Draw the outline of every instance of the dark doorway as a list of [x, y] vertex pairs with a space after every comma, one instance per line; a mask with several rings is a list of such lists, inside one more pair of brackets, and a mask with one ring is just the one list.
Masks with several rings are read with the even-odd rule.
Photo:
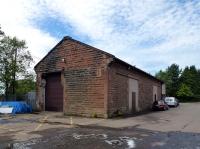
[[48, 111], [63, 111], [63, 88], [61, 82], [61, 73], [50, 73], [52, 74], [47, 74], [46, 76], [46, 80], [45, 97], [45, 110]]
[[158, 95], [154, 94], [154, 101], [157, 101], [157, 96]]
[[132, 92], [132, 113], [135, 113], [136, 111], [136, 92]]

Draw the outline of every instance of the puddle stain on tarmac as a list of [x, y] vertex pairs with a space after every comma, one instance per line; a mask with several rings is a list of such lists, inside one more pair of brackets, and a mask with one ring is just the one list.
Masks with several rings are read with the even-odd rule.
[[[127, 146], [126, 149], [131, 149], [136, 148], [136, 145], [135, 140], [137, 140], [137, 138], [133, 137], [126, 137], [128, 136], [119, 137], [116, 139], [112, 139], [114, 140], [109, 139], [107, 134], [81, 134], [73, 133], [72, 136], [73, 138], [78, 140], [83, 139], [100, 139], [102, 140], [109, 145], [111, 145], [113, 147], [121, 146], [125, 145]], [[32, 140], [28, 142], [24, 142], [16, 143], [12, 144], [13, 148], [14, 149], [29, 149], [29, 146], [34, 145], [40, 142], [46, 142], [50, 141], [50, 138], [45, 140], [42, 140], [39, 138], [35, 139], [32, 139]], [[64, 136], [62, 135], [60, 135], [61, 136], [57, 137], [59, 136], [55, 137], [60, 139]]]
[[13, 149], [30, 149], [32, 148], [28, 146], [34, 145], [41, 141], [41, 139], [31, 139], [31, 140], [27, 142], [23, 142], [10, 144], [7, 146], [11, 146], [12, 148]]
[[134, 137], [132, 137], [132, 138], [124, 136], [125, 137], [119, 137], [119, 139], [115, 140], [106, 140], [104, 141], [110, 145], [119, 146], [120, 146], [124, 144], [125, 142], [127, 144], [128, 148], [125, 149], [132, 149], [136, 147], [135, 139], [136, 140], [138, 139]]
[[103, 139], [105, 143], [106, 143], [113, 146], [121, 146], [125, 144], [129, 147], [125, 149], [132, 149], [136, 147], [135, 139], [136, 140], [138, 139], [134, 137], [129, 137], [125, 136], [121, 137], [118, 137], [118, 139], [110, 140], [109, 139], [107, 134], [86, 134], [86, 135], [74, 133], [73, 132], [72, 137], [78, 140], [81, 139], [89, 139], [94, 138], [99, 139]]
[[135, 142], [133, 141], [135, 140], [127, 140], [127, 145], [128, 143], [129, 148], [135, 148], [136, 146]]
[[73, 138], [78, 139], [83, 139], [90, 138], [94, 138], [107, 139], [107, 135], [105, 134], [95, 134], [97, 135], [93, 134], [82, 135], [75, 133], [72, 134]]

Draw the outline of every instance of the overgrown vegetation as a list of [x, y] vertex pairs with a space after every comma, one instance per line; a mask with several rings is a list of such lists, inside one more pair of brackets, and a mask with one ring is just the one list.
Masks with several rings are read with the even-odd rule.
[[166, 85], [166, 92], [167, 96], [174, 96], [183, 101], [200, 101], [200, 70], [198, 69], [194, 66], [188, 66], [183, 69], [183, 70], [179, 68], [180, 67], [176, 64], [172, 64], [172, 65], [167, 68], [167, 69], [163, 71], [161, 69], [157, 74], [156, 72], [156, 77], [164, 81]]
[[34, 76], [33, 75], [29, 73], [28, 69], [30, 66], [33, 60], [31, 55], [26, 46], [26, 42], [24, 40], [20, 40], [17, 38], [8, 36], [3, 33], [3, 32], [0, 27], [0, 90], [6, 100], [10, 99], [14, 100], [18, 97], [35, 88], [34, 80]]
[[29, 74], [25, 76], [24, 79], [20, 79], [16, 81], [16, 86], [17, 84], [16, 89], [16, 98], [19, 100], [23, 100], [25, 98], [24, 95], [29, 92], [31, 91], [35, 91], [36, 84], [35, 82], [35, 78], [34, 80], [35, 76], [33, 74]]

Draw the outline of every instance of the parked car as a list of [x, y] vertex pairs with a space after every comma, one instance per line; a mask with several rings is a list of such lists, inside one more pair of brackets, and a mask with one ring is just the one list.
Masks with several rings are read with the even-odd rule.
[[169, 109], [169, 106], [163, 101], [165, 100], [157, 100], [159, 101], [154, 101], [152, 108], [154, 111], [164, 111]]
[[179, 106], [179, 102], [178, 99], [177, 99], [174, 97], [165, 97], [164, 100], [166, 102], [168, 106], [172, 106], [175, 107]]

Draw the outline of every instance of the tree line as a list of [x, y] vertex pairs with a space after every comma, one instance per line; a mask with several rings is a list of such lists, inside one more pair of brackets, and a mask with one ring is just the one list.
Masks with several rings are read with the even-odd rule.
[[172, 66], [167, 67], [164, 71], [162, 70], [159, 71], [155, 76], [159, 79], [163, 80], [165, 82], [166, 86], [166, 95], [168, 96], [172, 96], [176, 97], [181, 100], [185, 101], [200, 100], [200, 69], [197, 69], [194, 65], [190, 66], [187, 66], [183, 69], [180, 68], [179, 65], [175, 64], [170, 65]]
[[0, 95], [6, 100], [16, 100], [17, 98], [21, 98], [23, 94], [27, 92], [35, 89], [34, 76], [34, 75], [29, 72], [28, 69], [33, 61], [33, 59], [30, 53], [27, 48], [26, 43], [24, 40], [20, 40], [16, 37], [12, 37], [8, 36], [2, 31], [0, 26]]

